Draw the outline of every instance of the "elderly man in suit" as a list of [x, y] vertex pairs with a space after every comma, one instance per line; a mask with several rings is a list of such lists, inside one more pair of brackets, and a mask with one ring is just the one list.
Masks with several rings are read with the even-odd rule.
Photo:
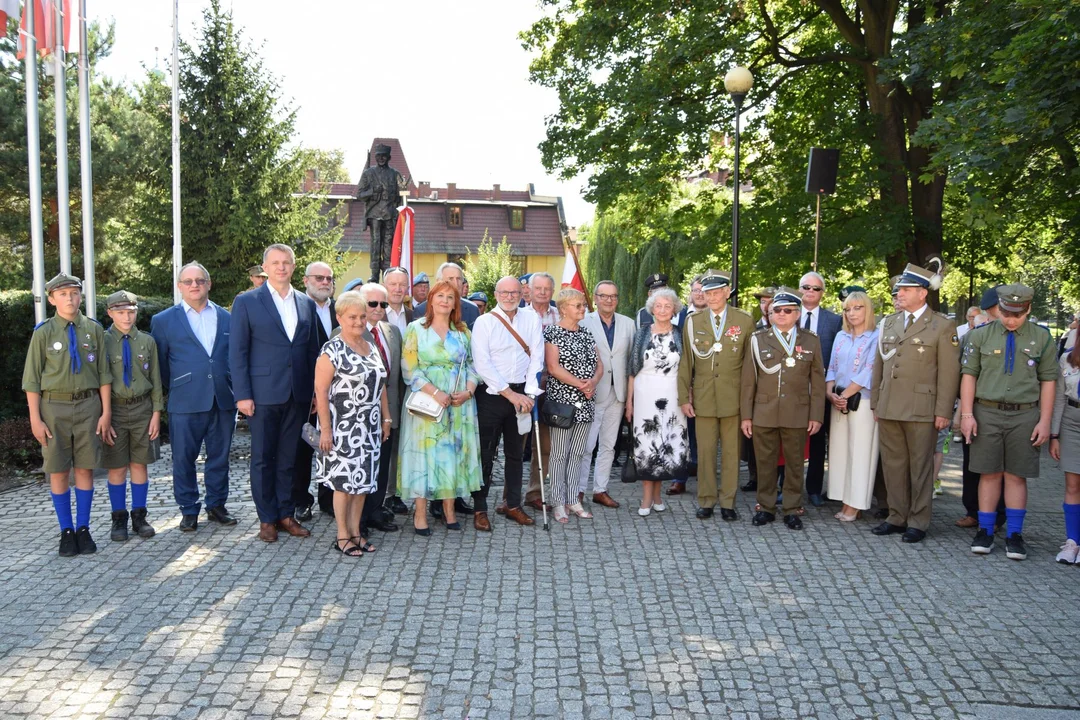
[[293, 477], [297, 444], [303, 422], [310, 414], [314, 391], [314, 365], [320, 350], [315, 303], [311, 298], [296, 291], [290, 284], [295, 268], [295, 254], [289, 245], [272, 244], [264, 252], [263, 265], [270, 277], [264, 286], [237, 298], [232, 310], [229, 360], [238, 410], [249, 418], [251, 433], [251, 489], [260, 520], [259, 538], [268, 543], [277, 542], [279, 529], [297, 537], [307, 537], [311, 533], [294, 518]]
[[[823, 363], [828, 367], [836, 335], [842, 328], [842, 317], [820, 306], [825, 290], [824, 278], [816, 272], [807, 272], [800, 280], [802, 308], [799, 323], [800, 328], [816, 333], [820, 341]], [[809, 462], [807, 466], [805, 487], [810, 503], [816, 506], [823, 505], [824, 463], [828, 444], [827, 439], [829, 428], [829, 413], [825, 413], [822, 429], [810, 437]]]
[[174, 495], [182, 514], [180, 531], [197, 531], [200, 506], [196, 469], [196, 460], [204, 441], [207, 447], [204, 474], [207, 515], [210, 520], [228, 526], [237, 524], [225, 507], [229, 491], [229, 455], [236, 411], [229, 367], [230, 333], [230, 314], [208, 299], [211, 283], [209, 272], [199, 262], [190, 262], [180, 270], [178, 283], [182, 298], [180, 303], [157, 314], [151, 319], [151, 334], [156, 342], [163, 388], [168, 395], [169, 426], [172, 454]]
[[879, 325], [878, 359], [874, 366], [870, 400], [879, 428], [881, 456], [890, 514], [887, 519], [871, 531], [876, 535], [902, 534], [904, 543], [917, 543], [924, 539], [931, 519], [934, 451], [938, 432], [949, 426], [960, 383], [960, 349], [955, 327], [947, 316], [931, 311], [925, 302], [930, 289], [940, 287], [941, 275], [909, 263], [896, 285], [900, 311], [886, 317]]
[[[384, 272], [383, 285], [386, 289], [388, 306], [386, 310], [386, 320], [397, 329], [403, 339], [407, 325], [414, 319], [413, 309], [405, 302], [409, 289], [409, 271], [402, 267], [391, 267]], [[395, 389], [391, 386], [388, 390], [391, 404], [391, 412], [394, 422], [391, 436], [394, 471], [390, 472], [385, 505], [394, 515], [408, 516], [408, 508], [396, 492], [396, 458], [398, 443], [398, 422], [400, 415], [402, 391], [395, 395]], [[397, 372], [400, 373], [399, 363], [395, 363]]]
[[[731, 293], [730, 274], [710, 271], [701, 279], [708, 310], [690, 314], [683, 328], [683, 352], [680, 360], [678, 380], [678, 400], [685, 415], [694, 419], [698, 448], [698, 519], [712, 518], [714, 505], [719, 501], [722, 520], [731, 521], [739, 519], [734, 507], [738, 484], [740, 445], [740, 386], [749, 338], [753, 331], [753, 318], [747, 313], [726, 303]], [[719, 496], [717, 492], [716, 456], [718, 441], [722, 452], [722, 463]]]
[[619, 503], [610, 496], [607, 489], [614, 457], [614, 451], [625, 406], [627, 387], [627, 369], [630, 351], [634, 338], [634, 323], [632, 319], [615, 312], [619, 299], [618, 287], [614, 282], [606, 280], [595, 285], [593, 294], [598, 311], [586, 314], [581, 324], [593, 335], [604, 371], [594, 395], [595, 410], [578, 476], [580, 494], [587, 492], [593, 449], [599, 444], [595, 465], [592, 502], [611, 508], [619, 508]]
[[[328, 341], [338, 324], [333, 296], [334, 288], [334, 276], [332, 268], [327, 263], [315, 262], [307, 266], [303, 279], [307, 296], [311, 298], [315, 305], [317, 321], [316, 326], [319, 348]], [[311, 520], [312, 516], [311, 509], [315, 500], [310, 491], [312, 468], [313, 449], [302, 438], [298, 438], [296, 460], [294, 471], [293, 501], [296, 507], [295, 516], [297, 520], [303, 522]], [[325, 512], [329, 509], [332, 515], [332, 490], [319, 486], [320, 508]], [[312, 413], [307, 420], [314, 426], [317, 421], [317, 415]]]

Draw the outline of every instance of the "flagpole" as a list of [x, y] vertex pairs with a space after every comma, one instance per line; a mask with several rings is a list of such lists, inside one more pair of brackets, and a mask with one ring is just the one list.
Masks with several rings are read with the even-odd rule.
[[35, 324], [46, 320], [43, 235], [42, 228], [42, 199], [38, 102], [37, 54], [34, 4], [31, 0], [26, 15], [26, 51], [25, 60], [27, 129], [31, 239], [33, 271], [32, 280], [32, 290], [34, 302]]
[[174, 302], [179, 303], [181, 299], [178, 285], [180, 270], [183, 264], [181, 232], [180, 162], [180, 124], [179, 101], [179, 32], [178, 28], [179, 8], [179, 0], [173, 0], [173, 42], [172, 65], [172, 160], [173, 164], [172, 183], [173, 218], [173, 282]]
[[86, 0], [79, 0], [79, 40], [78, 75], [80, 114], [80, 163], [84, 273], [83, 285], [85, 298], [86, 315], [91, 318], [96, 318], [96, 308], [95, 255], [93, 222], [93, 188], [91, 150], [88, 43]]
[[583, 290], [589, 311], [593, 312], [593, 306], [590, 294], [585, 279], [581, 264], [575, 249], [568, 236], [564, 236], [564, 243], [573, 257], [576, 271], [581, 277]]
[[63, 9], [61, 0], [54, 0], [54, 22], [53, 57], [55, 65], [54, 82], [57, 165], [57, 195], [60, 267], [62, 272], [70, 274], [72, 270], [69, 204], [70, 196], [68, 170], [68, 153], [65, 62]]

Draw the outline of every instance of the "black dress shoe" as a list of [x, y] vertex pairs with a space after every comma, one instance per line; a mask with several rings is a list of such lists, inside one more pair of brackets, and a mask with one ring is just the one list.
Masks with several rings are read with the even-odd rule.
[[186, 532], [193, 532], [197, 530], [198, 524], [198, 515], [183, 515], [179, 527], [180, 530]]
[[207, 509], [207, 515], [209, 519], [224, 526], [233, 526], [237, 524], [237, 520], [228, 512], [224, 505]]
[[382, 532], [395, 532], [400, 529], [397, 524], [390, 522], [386, 522], [381, 518], [374, 518], [368, 523], [368, 527], [373, 528]]
[[749, 479], [748, 482], [741, 486], [741, 490], [749, 492], [758, 490], [757, 479]]
[[904, 532], [901, 539], [905, 543], [916, 543], [920, 542], [925, 538], [927, 533], [925, 531], [913, 528], [907, 528]]
[[699, 507], [695, 514], [698, 519], [707, 519], [712, 517], [714, 513], [714, 509], [712, 508]]
[[790, 529], [795, 530], [799, 530], [803, 529], [803, 524], [799, 516], [792, 514], [784, 515], [784, 524]]
[[471, 515], [474, 513], [474, 509], [461, 498], [456, 498], [454, 505], [456, 513], [467, 515]]
[[96, 553], [97, 549], [96, 542], [92, 539], [88, 526], [83, 526], [76, 529], [75, 538], [79, 554], [91, 554]]
[[882, 536], [907, 532], [907, 526], [894, 525], [887, 522], [884, 522], [873, 528], [871, 532], [875, 535]]
[[720, 512], [721, 514], [721, 519], [725, 521], [734, 521], [738, 520], [738, 516], [737, 512], [733, 509], [721, 508]]
[[304, 522], [312, 520], [312, 507], [309, 505], [305, 506], [297, 507], [294, 512], [294, 516], [297, 521]]
[[75, 557], [78, 553], [78, 548], [76, 540], [75, 531], [69, 528], [62, 531], [60, 538], [59, 553], [60, 557]]
[[755, 513], [754, 517], [752, 519], [752, 525], [757, 526], [762, 526], [775, 521], [775, 514], [767, 512], [762, 510]]
[[385, 506], [390, 509], [393, 514], [398, 515], [407, 516], [409, 512], [407, 505], [397, 496], [392, 496], [386, 501]]
[[888, 518], [889, 514], [889, 508], [880, 508], [874, 512], [873, 515], [874, 518], [884, 520]]

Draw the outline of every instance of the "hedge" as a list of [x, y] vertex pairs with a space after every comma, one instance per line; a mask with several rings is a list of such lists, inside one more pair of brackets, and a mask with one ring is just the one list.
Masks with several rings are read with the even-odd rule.
[[[27, 349], [35, 324], [32, 292], [24, 290], [14, 291], [0, 291], [0, 377], [4, 378], [0, 386], [0, 420], [7, 418], [26, 418], [28, 414], [25, 395], [21, 388], [21, 382]], [[149, 331], [151, 316], [173, 305], [172, 297], [147, 297], [139, 299], [139, 312], [136, 324], [140, 330]], [[109, 322], [104, 299], [114, 290], [102, 288], [97, 295], [97, 316], [107, 327]], [[49, 305], [48, 316], [52, 315], [52, 309]]]

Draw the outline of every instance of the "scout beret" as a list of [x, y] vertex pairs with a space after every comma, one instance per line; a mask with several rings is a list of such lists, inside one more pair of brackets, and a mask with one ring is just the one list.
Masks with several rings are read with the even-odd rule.
[[753, 293], [753, 296], [758, 299], [769, 298], [774, 298], [777, 291], [777, 288], [773, 286], [769, 286], [762, 289], [761, 291]]
[[788, 306], [801, 307], [802, 303], [801, 298], [796, 290], [782, 286], [777, 288], [773, 299], [772, 308]]
[[703, 277], [701, 281], [703, 291], [707, 291], [731, 286], [730, 274], [719, 271], [709, 271]]
[[47, 282], [45, 286], [46, 293], [50, 293], [57, 289], [65, 287], [77, 287], [81, 292], [82, 288], [82, 284], [80, 279], [66, 273], [61, 272]]
[[421, 272], [414, 277], [412, 284], [414, 286], [420, 284], [430, 284], [429, 278], [426, 272]]
[[108, 309], [137, 309], [137, 296], [124, 290], [120, 290], [109, 295], [106, 300], [106, 305]]
[[1009, 312], [1020, 313], [1026, 311], [1029, 307], [1034, 295], [1033, 289], [1022, 284], [1010, 284], [996, 287], [997, 295], [997, 303], [1001, 309]]
[[264, 270], [261, 265], [254, 265], [256, 266], [249, 267], [247, 272], [248, 272], [249, 277], [253, 277], [257, 276], [261, 277], [268, 278], [268, 274]]
[[839, 295], [841, 302], [845, 301], [852, 294], [856, 292], [866, 293], [866, 289], [864, 287], [856, 285], [849, 285], [840, 290]]
[[1003, 286], [998, 285], [986, 290], [983, 294], [980, 303], [980, 309], [986, 311], [998, 305], [998, 288]]
[[343, 288], [342, 292], [347, 292], [356, 289], [365, 283], [362, 277], [360, 277], [349, 281]]
[[[654, 290], [661, 287], [667, 286], [669, 277], [663, 273], [654, 273], [646, 278], [645, 283], [644, 283], [647, 290]], [[704, 279], [703, 281], [703, 290], [704, 288]]]
[[488, 296], [483, 292], [478, 291], [470, 294], [467, 299], [474, 302], [481, 301], [485, 303], [485, 304], [489, 302]]

